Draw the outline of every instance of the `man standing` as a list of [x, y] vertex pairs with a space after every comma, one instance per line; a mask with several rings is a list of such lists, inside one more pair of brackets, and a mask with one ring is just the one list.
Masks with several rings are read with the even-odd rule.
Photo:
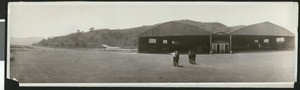
[[189, 63], [192, 64], [192, 52], [193, 51], [189, 50], [188, 55]]
[[179, 62], [179, 56], [178, 51], [175, 51], [173, 54], [173, 66], [178, 67], [179, 65], [178, 60]]
[[196, 64], [195, 61], [196, 56], [196, 52], [194, 51], [192, 51], [191, 56], [191, 58], [192, 64]]

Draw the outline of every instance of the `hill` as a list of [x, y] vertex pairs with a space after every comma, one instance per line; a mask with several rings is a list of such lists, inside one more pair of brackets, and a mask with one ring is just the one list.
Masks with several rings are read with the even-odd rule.
[[229, 33], [229, 29], [230, 31], [229, 27], [228, 27], [225, 25], [221, 23], [215, 22], [200, 22], [189, 20], [177, 20], [177, 22], [188, 24], [195, 26], [197, 26], [199, 28], [206, 30], [206, 31], [211, 32], [214, 34], [218, 32], [222, 32]]
[[231, 33], [232, 32], [233, 32], [242, 28], [246, 27], [246, 25], [237, 25], [239, 26], [235, 26], [229, 27]]
[[176, 22], [184, 23], [185, 24], [189, 24], [191, 25], [196, 26], [205, 30], [214, 34], [219, 32], [223, 32], [228, 33], [235, 31], [242, 28], [246, 26], [246, 25], [231, 26], [231, 27], [218, 22], [199, 22], [186, 19], [187, 20], [176, 20]]
[[10, 45], [31, 45], [40, 41], [44, 38], [42, 37], [33, 37], [21, 38], [11, 37], [10, 40]]
[[105, 44], [111, 46], [117, 46], [123, 48], [136, 48], [138, 40], [137, 35], [157, 25], [159, 24], [156, 24], [156, 25], [146, 26], [142, 26], [134, 28], [122, 29], [117, 29], [113, 30], [107, 29], [99, 29], [89, 28], [91, 29], [87, 32], [83, 32], [78, 30], [76, 33], [72, 33], [68, 35], [64, 36], [60, 36], [46, 39], [44, 39], [37, 43], [37, 45], [48, 46], [67, 47], [103, 47], [100, 45]]

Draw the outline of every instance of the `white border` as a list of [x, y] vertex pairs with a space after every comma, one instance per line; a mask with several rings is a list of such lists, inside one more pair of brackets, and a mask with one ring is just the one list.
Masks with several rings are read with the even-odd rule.
[[237, 82], [234, 83], [230, 82], [224, 83], [214, 82], [210, 82], [208, 83], [46, 83], [48, 84], [42, 83], [20, 83], [20, 86], [23, 87], [28, 87], [32, 86], [41, 87], [47, 86], [48, 87], [203, 87], [201, 88], [210, 87], [214, 87], [219, 88], [223, 87], [228, 88], [293, 88], [294, 86], [294, 82], [262, 82], [258, 83], [254, 82], [250, 83], [241, 82], [237, 83]]
[[11, 79], [10, 76], [10, 26], [9, 22], [10, 14], [9, 16], [10, 10], [10, 8], [8, 8], [7, 11], [7, 22], [6, 20], [7, 24], [7, 28], [6, 26], [7, 30], [6, 29], [7, 33], [6, 31], [7, 37], [6, 36], [7, 39], [7, 43], [6, 41], [7, 45], [6, 44], [7, 47], [6, 56], [7, 54], [6, 59], [6, 78]]
[[[298, 22], [300, 21], [298, 21], [299, 17], [296, 17], [296, 22], [297, 24], [296, 28], [297, 32], [294, 34], [296, 35], [295, 38], [296, 36], [295, 41], [295, 45], [296, 43], [295, 48], [296, 53], [295, 58], [296, 58], [295, 63], [295, 68], [296, 66], [295, 71], [295, 81], [297, 81], [298, 77], [297, 79], [297, 75], [298, 71], [297, 72], [298, 68], [298, 39], [299, 35], [298, 37], [299, 27], [298, 28], [299, 24]], [[297, 3], [295, 4], [296, 8], [295, 10], [297, 13], [298, 11], [297, 16], [299, 16], [299, 4]]]
[[[219, 88], [223, 87], [228, 88], [293, 88], [294, 86], [294, 82], [221, 82], [223, 83], [217, 82], [210, 82], [206, 83], [202, 82], [204, 83], [20, 83], [20, 87], [33, 87], [31, 86], [40, 87], [92, 87], [214, 87]], [[249, 5], [254, 4], [252, 5], [262, 4], [267, 2], [254, 3], [252, 2], [199, 2], [10, 2], [8, 3], [8, 7], [7, 34], [7, 56], [11, 56], [9, 51], [10, 47], [10, 37], [9, 39], [10, 34], [9, 27], [10, 27], [9, 20], [9, 16], [10, 9], [8, 8], [12, 5], [142, 5], [140, 4], [147, 5], [199, 5], [245, 5], [245, 4]], [[7, 78], [10, 78], [10, 66], [9, 68], [10, 62], [10, 57], [7, 57]], [[296, 34], [296, 40], [295, 38], [296, 43], [295, 50], [298, 50], [298, 34]], [[296, 69], [296, 81], [297, 79], [297, 68]], [[295, 66], [297, 67], [297, 60], [296, 60]], [[280, 2], [283, 3], [292, 3], [290, 2]], [[297, 55], [296, 54], [296, 58], [298, 59]], [[268, 2], [266, 3], [271, 3], [272, 2]], [[298, 54], [298, 51], [295, 53]]]
[[[78, 1], [80, 2], [72, 1], [57, 1], [55, 2], [10, 2], [9, 1], [8, 6], [13, 5], [257, 5], [264, 4], [268, 3], [268, 4], [272, 3], [274, 4], [278, 4], [278, 2], [258, 2], [260, 3], [254, 2], [220, 2], [214, 1], [216, 2], [209, 1], [211, 2], [205, 1], [192, 1], [186, 2], [188, 1], [182, 2], [177, 1], [169, 2], [164, 1], [160, 2], [156, 1], [149, 2], [136, 2], [132, 1], [132, 2], [127, 1], [127, 2], [120, 1], [116, 2], [102, 1], [95, 2], [87, 1]], [[280, 2], [280, 4], [285, 3], [294, 3], [292, 2]]]

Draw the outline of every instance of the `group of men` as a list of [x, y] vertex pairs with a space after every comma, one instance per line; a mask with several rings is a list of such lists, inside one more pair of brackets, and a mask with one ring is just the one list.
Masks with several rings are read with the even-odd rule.
[[[196, 52], [192, 50], [189, 50], [188, 55], [189, 63], [192, 64], [196, 64], [195, 59], [196, 61]], [[173, 66], [178, 67], [179, 65], [179, 55], [178, 51], [175, 51], [173, 54]]]

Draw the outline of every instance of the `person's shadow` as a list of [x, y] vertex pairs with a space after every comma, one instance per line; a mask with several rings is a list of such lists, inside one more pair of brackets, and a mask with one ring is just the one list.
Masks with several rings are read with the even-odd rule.
[[185, 66], [179, 65], [178, 66], [178, 67], [183, 68]]
[[201, 65], [197, 63], [193, 64], [191, 65]]

